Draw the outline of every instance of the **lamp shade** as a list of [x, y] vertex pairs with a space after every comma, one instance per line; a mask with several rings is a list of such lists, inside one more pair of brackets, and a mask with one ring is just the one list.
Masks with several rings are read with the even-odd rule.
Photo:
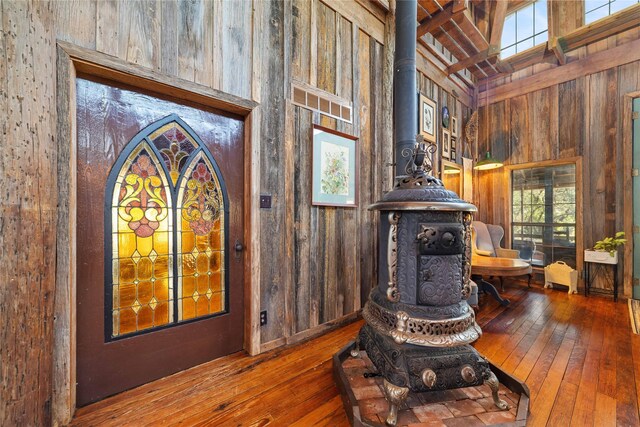
[[477, 162], [477, 163], [474, 167], [475, 170], [488, 170], [498, 168], [503, 166], [503, 163], [499, 161], [492, 157], [489, 151], [487, 151], [485, 158]]

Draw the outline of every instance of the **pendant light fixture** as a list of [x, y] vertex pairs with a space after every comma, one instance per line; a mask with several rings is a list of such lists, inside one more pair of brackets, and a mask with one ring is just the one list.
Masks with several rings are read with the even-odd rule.
[[503, 163], [499, 161], [492, 157], [489, 151], [487, 151], [485, 158], [477, 162], [477, 163], [474, 167], [475, 170], [487, 170], [499, 168], [503, 166]]

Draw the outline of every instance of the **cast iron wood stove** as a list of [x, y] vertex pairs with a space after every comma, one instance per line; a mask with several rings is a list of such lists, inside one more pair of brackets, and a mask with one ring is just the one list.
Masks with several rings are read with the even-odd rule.
[[501, 409], [507, 409], [507, 404], [498, 397], [498, 381], [489, 364], [470, 344], [481, 336], [481, 331], [475, 320], [475, 314], [466, 300], [470, 292], [471, 250], [471, 221], [475, 206], [460, 200], [454, 192], [445, 189], [441, 181], [428, 174], [429, 164], [425, 161], [428, 146], [421, 143], [415, 147], [411, 175], [397, 177], [395, 188], [370, 208], [380, 211], [379, 242], [379, 270], [377, 286], [373, 289], [363, 310], [366, 325], [360, 331], [351, 355], [358, 356], [360, 349], [364, 349], [378, 371], [384, 378], [384, 393], [390, 405], [387, 424], [396, 425], [398, 408], [408, 396], [409, 391], [416, 392], [443, 390], [487, 384], [491, 388], [494, 402]]
[[437, 391], [486, 384], [491, 388], [494, 402], [500, 409], [507, 409], [507, 404], [498, 397], [498, 381], [487, 360], [469, 344], [479, 338], [481, 331], [475, 320], [475, 314], [466, 300], [470, 293], [471, 253], [471, 221], [475, 206], [460, 200], [456, 194], [445, 189], [442, 182], [429, 174], [432, 169], [436, 145], [425, 145], [417, 134], [416, 69], [415, 65], [417, 5], [415, 0], [397, 0], [396, 5], [396, 45], [394, 67], [394, 125], [396, 181], [395, 187], [370, 208], [380, 211], [379, 232], [379, 267], [378, 281], [362, 311], [366, 324], [361, 330], [351, 354], [357, 357], [360, 348], [364, 349], [382, 377], [385, 395], [390, 405], [386, 424], [396, 426], [398, 409], [410, 392]]

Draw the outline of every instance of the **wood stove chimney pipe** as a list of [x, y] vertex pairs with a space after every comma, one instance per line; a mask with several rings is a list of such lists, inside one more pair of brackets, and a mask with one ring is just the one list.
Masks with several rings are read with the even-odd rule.
[[397, 0], [396, 4], [395, 27], [395, 37], [396, 43], [394, 61], [394, 132], [396, 176], [408, 175], [407, 165], [412, 161], [411, 155], [416, 141], [417, 127], [416, 51], [417, 19], [417, 0]]

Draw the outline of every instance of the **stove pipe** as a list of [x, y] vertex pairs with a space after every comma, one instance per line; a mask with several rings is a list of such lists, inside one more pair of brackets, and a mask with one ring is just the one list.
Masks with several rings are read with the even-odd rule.
[[396, 4], [395, 27], [395, 34], [396, 44], [394, 60], [394, 131], [396, 176], [409, 174], [408, 166], [411, 161], [411, 155], [416, 141], [417, 127], [416, 49], [417, 21], [417, 0], [397, 0]]

